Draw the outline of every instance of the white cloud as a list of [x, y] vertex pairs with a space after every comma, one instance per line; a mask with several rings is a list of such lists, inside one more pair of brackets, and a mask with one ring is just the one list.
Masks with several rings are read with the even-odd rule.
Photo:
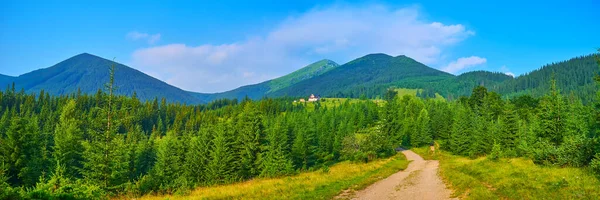
[[457, 59], [457, 60], [450, 63], [446, 66], [442, 68], [442, 70], [451, 73], [455, 74], [454, 73], [479, 65], [483, 64], [487, 62], [487, 59], [476, 56], [472, 56], [468, 57], [464, 57]]
[[198, 45], [174, 44], [138, 49], [132, 55], [132, 65], [145, 72], [158, 75], [158, 78], [183, 89], [202, 92], [216, 92], [229, 90], [247, 84], [256, 83], [289, 73], [303, 66], [324, 58], [331, 59], [341, 64], [369, 53], [384, 53], [392, 55], [406, 55], [426, 64], [440, 64], [443, 52], [449, 46], [454, 45], [475, 34], [460, 24], [444, 24], [440, 22], [428, 21], [420, 17], [420, 11], [416, 6], [396, 9], [381, 5], [373, 5], [356, 7], [335, 5], [333, 6], [316, 8], [299, 15], [290, 16], [264, 34], [255, 35], [249, 39], [218, 45], [206, 44]]
[[153, 44], [161, 39], [161, 34], [153, 34], [143, 33], [135, 31], [134, 31], [127, 33], [126, 37], [134, 41], [141, 40], [143, 40], [147, 41], [148, 44]]
[[510, 76], [515, 77], [514, 73], [512, 73], [504, 64], [500, 69], [501, 72], [505, 73], [505, 74]]

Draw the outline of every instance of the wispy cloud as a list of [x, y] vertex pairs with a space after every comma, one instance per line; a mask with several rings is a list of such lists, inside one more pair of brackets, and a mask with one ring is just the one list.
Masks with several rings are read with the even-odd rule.
[[130, 32], [125, 36], [129, 39], [134, 40], [132, 41], [142, 40], [146, 41], [149, 44], [153, 44], [161, 39], [161, 34], [157, 33], [158, 34], [153, 34], [143, 33], [135, 31], [131, 31], [133, 32]]
[[359, 7], [337, 5], [316, 8], [298, 15], [290, 16], [265, 33], [256, 35], [248, 39], [229, 43], [215, 45], [211, 44], [193, 45], [183, 44], [170, 44], [136, 50], [132, 55], [132, 64], [145, 72], [155, 75], [169, 83], [187, 90], [203, 92], [215, 92], [228, 90], [243, 85], [259, 82], [285, 74], [317, 60], [325, 58], [331, 59], [342, 64], [355, 58], [371, 53], [386, 53], [392, 55], [406, 55], [426, 64], [440, 64], [443, 52], [448, 47], [454, 45], [475, 34], [460, 24], [444, 24], [440, 22], [430, 21], [421, 17], [421, 11], [416, 7], [392, 8], [382, 5], [373, 4]]
[[501, 72], [505, 73], [505, 74], [510, 76], [515, 77], [514, 73], [512, 73], [510, 69], [508, 69], [504, 64], [500, 69]]
[[449, 63], [449, 64], [442, 68], [442, 70], [453, 74], [463, 70], [483, 64], [487, 62], [487, 59], [476, 56], [472, 56], [468, 57], [463, 57]]

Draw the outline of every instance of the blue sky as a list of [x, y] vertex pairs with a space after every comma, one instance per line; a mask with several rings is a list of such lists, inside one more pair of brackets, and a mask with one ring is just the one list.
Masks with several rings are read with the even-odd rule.
[[162, 1], [129, 1], [125, 3], [117, 1], [9, 1], [0, 1], [0, 74], [16, 76], [36, 69], [48, 67], [77, 54], [85, 52], [116, 60], [183, 89], [201, 92], [219, 92], [281, 76], [321, 59], [331, 59], [341, 64], [369, 53], [405, 54], [432, 67], [456, 74], [474, 70], [500, 71], [519, 75], [538, 68], [545, 64], [592, 53], [600, 46], [600, 2], [595, 0], [522, 2], [508, 0], [497, 4], [487, 1], [300, 1], [293, 2], [269, 1], [238, 2], [234, 1], [173, 1], [169, 3]]

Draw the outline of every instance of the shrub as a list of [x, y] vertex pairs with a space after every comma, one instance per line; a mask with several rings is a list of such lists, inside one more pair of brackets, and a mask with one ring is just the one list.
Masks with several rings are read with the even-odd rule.
[[539, 140], [534, 146], [532, 150], [532, 157], [533, 161], [537, 164], [552, 165], [558, 162], [558, 149], [549, 142], [545, 140]]
[[492, 150], [490, 154], [487, 158], [491, 160], [496, 161], [502, 156], [502, 152], [500, 144], [499, 144], [495, 142], [492, 148]]
[[589, 166], [590, 166], [590, 168], [599, 178], [600, 176], [600, 153], [596, 153], [594, 160], [593, 158], [592, 160]]
[[563, 166], [581, 167], [585, 165], [590, 161], [593, 156], [593, 144], [591, 140], [581, 135], [577, 135], [579, 136], [574, 136], [566, 137], [564, 143], [559, 147], [558, 156], [558, 165]]

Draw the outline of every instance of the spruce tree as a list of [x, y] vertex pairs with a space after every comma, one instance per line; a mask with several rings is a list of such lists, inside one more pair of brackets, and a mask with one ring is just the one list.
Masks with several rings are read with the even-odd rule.
[[83, 132], [80, 127], [81, 123], [77, 117], [76, 108], [76, 102], [73, 99], [64, 106], [59, 119], [59, 123], [56, 127], [54, 137], [54, 153], [55, 161], [63, 166], [66, 171], [64, 175], [68, 178], [77, 178], [81, 177], [79, 172], [81, 171], [82, 165], [82, 153], [84, 149], [81, 143], [83, 140]]
[[267, 177], [273, 177], [278, 176], [285, 175], [292, 172], [293, 168], [293, 164], [289, 158], [289, 155], [285, 151], [287, 140], [286, 134], [283, 130], [282, 124], [279, 121], [274, 123], [271, 129], [269, 130], [267, 138], [268, 138], [268, 143], [266, 149], [262, 154], [261, 159], [261, 170], [260, 176]]
[[255, 109], [251, 101], [244, 103], [243, 112], [239, 114], [238, 130], [239, 130], [238, 140], [240, 160], [241, 174], [242, 178], [250, 178], [259, 174], [260, 172], [258, 158], [261, 149], [265, 139], [262, 121], [262, 117]]
[[540, 102], [539, 108], [540, 130], [538, 130], [538, 136], [549, 141], [550, 142], [555, 145], [562, 143], [563, 135], [565, 132], [565, 123], [566, 117], [564, 101], [562, 96], [556, 86], [556, 80], [552, 77], [551, 84], [551, 93], [542, 98]]
[[236, 179], [236, 176], [233, 174], [232, 167], [235, 161], [233, 155], [234, 152], [231, 145], [233, 144], [233, 138], [229, 137], [225, 130], [223, 130], [223, 125], [221, 124], [216, 126], [213, 133], [214, 137], [211, 143], [210, 154], [210, 159], [207, 165], [207, 180], [211, 183], [216, 184], [220, 184], [227, 183]]
[[471, 112], [469, 108], [461, 105], [456, 105], [456, 113], [452, 129], [450, 140], [450, 149], [453, 153], [461, 155], [469, 155], [469, 150], [471, 143], [471, 137], [473, 134], [473, 119], [471, 116]]
[[20, 170], [25, 167], [27, 162], [27, 157], [25, 153], [25, 144], [26, 140], [25, 135], [27, 121], [21, 117], [14, 116], [11, 120], [10, 126], [6, 132], [2, 142], [2, 153], [3, 163], [7, 165], [6, 170], [6, 174], [9, 178], [7, 182], [13, 186], [18, 186], [22, 184], [22, 182], [19, 178]]
[[181, 163], [181, 158], [182, 156], [179, 151], [181, 147], [176, 134], [171, 131], [168, 131], [166, 136], [161, 139], [158, 143], [156, 155], [156, 162], [152, 170], [152, 175], [156, 178], [158, 182], [161, 187], [159, 189], [162, 191], [169, 191], [177, 186], [175, 180], [177, 180], [182, 173], [183, 163]]
[[416, 123], [416, 134], [414, 139], [412, 145], [417, 147], [421, 146], [428, 145], [432, 142], [432, 138], [430, 124], [430, 120], [429, 115], [426, 109], [424, 107], [420, 112], [418, 117], [415, 123]]
[[[597, 84], [596, 85], [597, 89], [596, 96], [596, 100], [594, 104], [595, 111], [595, 115], [594, 119], [593, 130], [595, 130], [595, 134], [596, 135], [592, 136], [596, 138], [596, 157], [597, 161], [595, 162], [600, 163], [600, 73], [597, 73], [594, 78]], [[596, 58], [597, 63], [600, 70], [600, 55], [597, 55]], [[600, 49], [598, 49], [598, 52], [600, 52]], [[600, 165], [599, 168], [597, 169], [600, 169]]]
[[500, 138], [500, 145], [505, 149], [511, 150], [515, 148], [517, 144], [518, 135], [519, 127], [519, 121], [513, 104], [507, 103], [504, 108], [503, 114], [501, 118], [501, 122], [500, 135], [499, 140]]
[[115, 67], [114, 63], [109, 69], [109, 81], [106, 85], [107, 95], [100, 93], [99, 97], [106, 98], [104, 106], [98, 114], [101, 120], [97, 120], [105, 124], [98, 124], [94, 123], [92, 127], [89, 131], [90, 135], [90, 139], [82, 143], [85, 149], [83, 153], [84, 160], [82, 173], [85, 179], [97, 183], [102, 189], [119, 190], [125, 182], [128, 173], [127, 166], [128, 166], [127, 155], [124, 137], [117, 133], [120, 124], [120, 120], [114, 118], [114, 113], [116, 106], [114, 100], [114, 79]]
[[212, 139], [212, 135], [209, 134], [209, 129], [212, 129], [212, 127], [208, 128], [204, 128], [200, 130], [198, 136], [192, 137], [190, 141], [186, 142], [189, 147], [187, 152], [185, 156], [184, 168], [184, 173], [187, 178], [193, 183], [199, 184], [207, 181], [208, 174], [207, 173], [207, 166], [210, 159], [210, 142]]

